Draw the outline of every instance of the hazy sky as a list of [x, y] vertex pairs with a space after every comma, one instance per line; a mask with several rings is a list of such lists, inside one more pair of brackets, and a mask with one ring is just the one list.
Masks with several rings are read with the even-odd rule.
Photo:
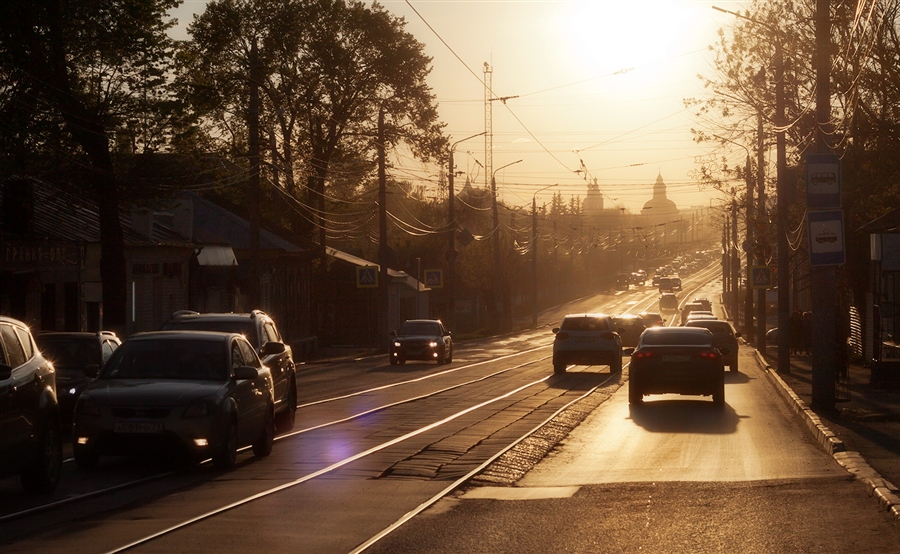
[[[624, 207], [636, 213], [650, 197], [657, 174], [662, 174], [670, 197], [681, 208], [714, 202], [720, 197], [711, 190], [701, 191], [689, 175], [697, 158], [711, 152], [692, 143], [690, 129], [700, 126], [682, 100], [706, 95], [696, 74], [712, 75], [708, 46], [715, 42], [718, 28], [731, 26], [734, 17], [711, 9], [713, 5], [740, 12], [745, 3], [719, 0], [603, 0], [581, 1], [553, 0], [382, 0], [381, 5], [407, 22], [406, 29], [425, 45], [433, 67], [429, 80], [452, 142], [485, 131], [484, 63], [491, 67], [493, 97], [518, 96], [505, 102], [492, 101], [493, 170], [520, 159], [524, 161], [495, 172], [500, 196], [510, 204], [530, 204], [536, 190], [555, 184], [538, 195], [538, 205], [547, 202], [554, 191], [585, 197], [588, 181], [596, 178], [607, 207]], [[485, 142], [482, 136], [458, 144], [455, 154], [457, 170], [465, 172], [476, 186], [485, 186]], [[436, 190], [436, 167], [427, 167], [407, 157], [395, 157], [393, 173], [397, 178], [428, 183]], [[174, 14], [184, 26], [206, 5], [206, 0], [187, 0]], [[734, 150], [733, 159], [743, 160], [745, 152]], [[457, 177], [458, 191], [466, 176]]]

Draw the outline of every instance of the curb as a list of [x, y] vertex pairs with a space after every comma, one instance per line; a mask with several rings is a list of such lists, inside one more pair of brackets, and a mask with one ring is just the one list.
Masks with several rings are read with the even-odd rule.
[[753, 349], [757, 362], [777, 388], [780, 394], [787, 400], [790, 407], [799, 414], [817, 441], [830, 456], [840, 465], [866, 486], [869, 496], [875, 498], [881, 508], [889, 512], [896, 521], [900, 522], [900, 489], [885, 479], [872, 468], [858, 452], [846, 451], [844, 444], [799, 397], [764, 359], [757, 349]]

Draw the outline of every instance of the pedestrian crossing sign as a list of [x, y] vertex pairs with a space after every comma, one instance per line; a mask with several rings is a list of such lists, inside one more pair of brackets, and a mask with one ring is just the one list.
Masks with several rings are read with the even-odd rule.
[[767, 266], [753, 266], [751, 273], [751, 286], [755, 289], [767, 289], [772, 287], [773, 281], [773, 275], [772, 268]]
[[443, 280], [443, 271], [440, 269], [432, 269], [426, 270], [424, 272], [425, 285], [430, 288], [443, 288], [444, 285]]
[[378, 266], [361, 266], [356, 268], [357, 288], [378, 288]]

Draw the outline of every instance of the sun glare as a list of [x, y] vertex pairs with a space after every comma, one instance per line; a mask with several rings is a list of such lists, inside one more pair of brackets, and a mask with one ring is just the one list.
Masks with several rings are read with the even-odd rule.
[[613, 72], [633, 68], [679, 54], [689, 30], [685, 28], [686, 9], [684, 3], [667, 0], [643, 0], [635, 2], [610, 1], [566, 3], [567, 9], [555, 23], [556, 31], [571, 64], [581, 71], [591, 73]]

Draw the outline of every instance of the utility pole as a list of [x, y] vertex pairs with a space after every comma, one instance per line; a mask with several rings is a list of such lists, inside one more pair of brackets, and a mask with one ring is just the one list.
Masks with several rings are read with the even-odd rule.
[[248, 194], [249, 200], [248, 204], [249, 210], [251, 262], [249, 300], [250, 306], [244, 306], [240, 309], [247, 311], [261, 307], [260, 288], [260, 227], [261, 223], [260, 204], [260, 159], [259, 118], [260, 107], [259, 90], [260, 78], [258, 50], [257, 42], [255, 37], [251, 45], [250, 58], [249, 96], [248, 109], [248, 159], [250, 167]]
[[[758, 263], [762, 265], [766, 262], [763, 241], [762, 231], [766, 222], [766, 208], [764, 160], [764, 142], [762, 113], [758, 113], [758, 118], [757, 183], [757, 235], [756, 239], [757, 253], [759, 257]], [[760, 354], [765, 355], [766, 346], [765, 342], [766, 328], [766, 288], [757, 288], [756, 323], [756, 347]]]
[[[812, 407], [829, 410], [834, 408], [835, 398], [836, 363], [837, 352], [836, 273], [834, 265], [811, 266], [812, 326], [813, 337], [812, 346]], [[827, 141], [827, 133], [830, 128], [830, 55], [831, 41], [830, 0], [816, 0], [815, 28], [816, 32], [816, 50], [814, 64], [816, 71], [816, 152], [821, 153], [831, 152]]]
[[775, 79], [776, 83], [776, 109], [774, 121], [776, 128], [777, 175], [776, 194], [777, 201], [776, 222], [778, 326], [779, 331], [777, 349], [777, 372], [790, 373], [790, 333], [782, 332], [789, 329], [790, 295], [790, 267], [789, 246], [786, 233], [787, 205], [786, 179], [787, 173], [785, 130], [784, 67], [782, 37], [776, 37]]
[[505, 326], [506, 320], [506, 316], [505, 305], [503, 300], [506, 293], [504, 289], [502, 277], [503, 271], [502, 267], [500, 226], [499, 223], [497, 189], [495, 177], [496, 172], [509, 166], [519, 163], [524, 160], [521, 159], [505, 165], [492, 172], [490, 178], [492, 197], [493, 248], [494, 260], [494, 279], [495, 311], [497, 315], [496, 329], [501, 329]]
[[379, 108], [376, 151], [377, 152], [379, 189], [378, 193], [379, 211], [379, 249], [378, 253], [379, 263], [378, 302], [379, 308], [376, 313], [376, 328], [383, 341], [383, 347], [387, 347], [389, 338], [390, 324], [389, 279], [388, 275], [389, 255], [389, 245], [387, 235], [386, 193], [386, 164], [384, 122], [384, 106]]

